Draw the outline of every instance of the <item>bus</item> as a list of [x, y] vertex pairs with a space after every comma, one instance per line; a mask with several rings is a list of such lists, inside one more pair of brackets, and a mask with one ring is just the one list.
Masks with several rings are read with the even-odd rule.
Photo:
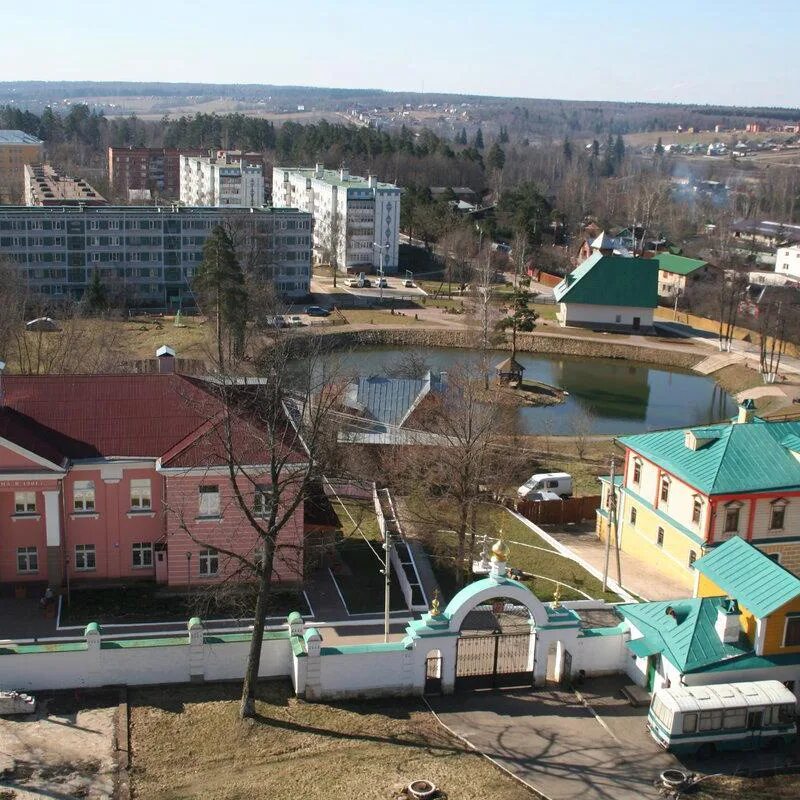
[[653, 739], [663, 748], [677, 754], [696, 754], [701, 757], [709, 756], [718, 750], [744, 750], [788, 743], [796, 737], [796, 699], [794, 693], [777, 680], [669, 688], [662, 689], [655, 692], [649, 709], [647, 726]]

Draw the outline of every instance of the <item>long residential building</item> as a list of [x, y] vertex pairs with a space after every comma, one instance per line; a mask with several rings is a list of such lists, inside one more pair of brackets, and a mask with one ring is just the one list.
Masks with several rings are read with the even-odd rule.
[[0, 206], [0, 260], [15, 264], [31, 291], [56, 298], [81, 297], [97, 270], [108, 289], [121, 294], [133, 304], [173, 308], [195, 305], [190, 283], [202, 258], [203, 244], [216, 225], [225, 224], [244, 232], [237, 237], [242, 244], [242, 265], [245, 270], [257, 271], [264, 279], [273, 281], [278, 292], [287, 297], [302, 297], [309, 292], [311, 253], [311, 214], [293, 209], [187, 208], [176, 206], [36, 207]]
[[33, 206], [84, 205], [88, 206], [107, 205], [106, 199], [85, 180], [60, 173], [50, 164], [25, 164], [24, 169], [24, 189], [25, 205]]
[[190, 206], [255, 207], [262, 206], [265, 201], [263, 167], [263, 162], [257, 153], [253, 159], [239, 152], [219, 151], [214, 157], [202, 156], [180, 155], [180, 199], [183, 204]]
[[44, 144], [41, 140], [20, 130], [0, 130], [0, 200], [18, 202], [22, 195], [25, 164], [38, 162], [42, 161]]
[[340, 271], [362, 268], [369, 272], [382, 266], [385, 272], [396, 273], [399, 265], [399, 233], [401, 189], [393, 184], [380, 182], [374, 176], [362, 177], [350, 175], [346, 169], [328, 170], [318, 163], [314, 168], [274, 167], [272, 184], [273, 205], [295, 207], [312, 213], [314, 219], [313, 246], [315, 262], [331, 262], [335, 250], [335, 261]]

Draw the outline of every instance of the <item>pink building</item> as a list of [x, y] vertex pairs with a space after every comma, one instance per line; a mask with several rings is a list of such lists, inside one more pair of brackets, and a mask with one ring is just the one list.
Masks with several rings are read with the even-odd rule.
[[[57, 588], [66, 580], [98, 583], [146, 579], [174, 586], [199, 585], [239, 573], [241, 563], [223, 551], [251, 554], [259, 541], [234, 496], [220, 433], [223, 405], [204, 380], [174, 373], [174, 352], [162, 347], [158, 374], [3, 376], [0, 392], [0, 582], [9, 586], [41, 581]], [[250, 419], [234, 418], [232, 441], [248, 470], [239, 487], [255, 513], [264, 513], [271, 496], [268, 477], [259, 483], [260, 466], [270, 463], [260, 446], [265, 438]], [[273, 579], [279, 585], [297, 585], [303, 577], [304, 508], [300, 505], [278, 540]], [[289, 451], [289, 463], [303, 463], [306, 453]]]

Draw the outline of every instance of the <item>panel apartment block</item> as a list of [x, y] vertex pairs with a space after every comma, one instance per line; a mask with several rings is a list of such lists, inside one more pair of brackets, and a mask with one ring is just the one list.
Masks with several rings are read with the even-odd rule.
[[314, 258], [317, 263], [329, 261], [334, 241], [338, 252], [337, 263], [340, 270], [364, 268], [370, 271], [381, 266], [381, 255], [386, 273], [397, 272], [399, 261], [399, 229], [401, 189], [392, 184], [379, 182], [373, 175], [366, 178], [350, 175], [346, 169], [328, 171], [318, 164], [313, 168], [275, 167], [273, 171], [273, 204], [278, 207], [285, 206], [295, 207], [313, 214], [314, 222], [313, 240]]
[[190, 149], [131, 147], [108, 147], [108, 158], [109, 181], [115, 196], [128, 200], [130, 191], [139, 192], [147, 190], [153, 195], [170, 199], [178, 199], [180, 190], [180, 154], [203, 156], [208, 154], [204, 149]]
[[259, 154], [244, 154], [240, 152], [220, 151], [213, 157], [190, 156], [182, 154], [180, 158], [180, 199], [183, 204], [190, 206], [258, 207], [265, 203], [263, 161]]
[[81, 297], [97, 270], [106, 286], [121, 293], [133, 304], [172, 308], [195, 305], [190, 283], [202, 258], [203, 244], [215, 226], [223, 223], [236, 229], [242, 250], [242, 266], [274, 282], [278, 292], [287, 297], [302, 297], [309, 292], [311, 252], [311, 215], [292, 209], [243, 209], [115, 206], [93, 207], [36, 207], [0, 206], [0, 259], [16, 264], [32, 291], [55, 298]]
[[16, 130], [0, 130], [0, 197], [8, 201], [17, 202], [21, 199], [24, 179], [24, 167], [26, 163], [34, 163], [42, 161], [44, 144], [41, 140], [22, 131]]

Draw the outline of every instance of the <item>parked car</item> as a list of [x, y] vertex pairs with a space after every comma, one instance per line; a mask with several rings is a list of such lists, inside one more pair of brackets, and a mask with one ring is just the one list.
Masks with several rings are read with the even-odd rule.
[[571, 496], [573, 491], [573, 483], [572, 476], [564, 472], [552, 472], [550, 473], [541, 473], [532, 475], [527, 481], [518, 488], [518, 496], [522, 499], [528, 499], [528, 495], [532, 492], [536, 491], [540, 492], [545, 491], [551, 492], [562, 498], [566, 498]]
[[359, 285], [361, 288], [370, 288], [372, 284], [371, 283], [370, 279], [369, 279], [365, 277], [361, 279], [360, 278]]
[[269, 327], [280, 328], [284, 328], [288, 326], [286, 318], [282, 315], [276, 315], [272, 316], [268, 316], [266, 319], [266, 325]]
[[415, 288], [415, 284], [413, 280], [409, 279], [406, 279], [402, 285], [406, 288]]
[[560, 496], [554, 492], [550, 491], [532, 491], [520, 499], [523, 499], [528, 502], [538, 502], [556, 500], [561, 500]]
[[299, 315], [293, 315], [288, 318], [288, 323], [290, 327], [298, 327], [303, 326], [304, 323]]
[[305, 309], [305, 313], [309, 316], [316, 317], [325, 317], [329, 316], [331, 312], [327, 309], [319, 306], [310, 306]]
[[345, 280], [345, 285], [349, 287], [358, 288], [364, 285], [359, 278], [349, 278]]
[[381, 277], [383, 278], [379, 278], [376, 285], [380, 288], [388, 288], [389, 286], [388, 282], [385, 278]]

